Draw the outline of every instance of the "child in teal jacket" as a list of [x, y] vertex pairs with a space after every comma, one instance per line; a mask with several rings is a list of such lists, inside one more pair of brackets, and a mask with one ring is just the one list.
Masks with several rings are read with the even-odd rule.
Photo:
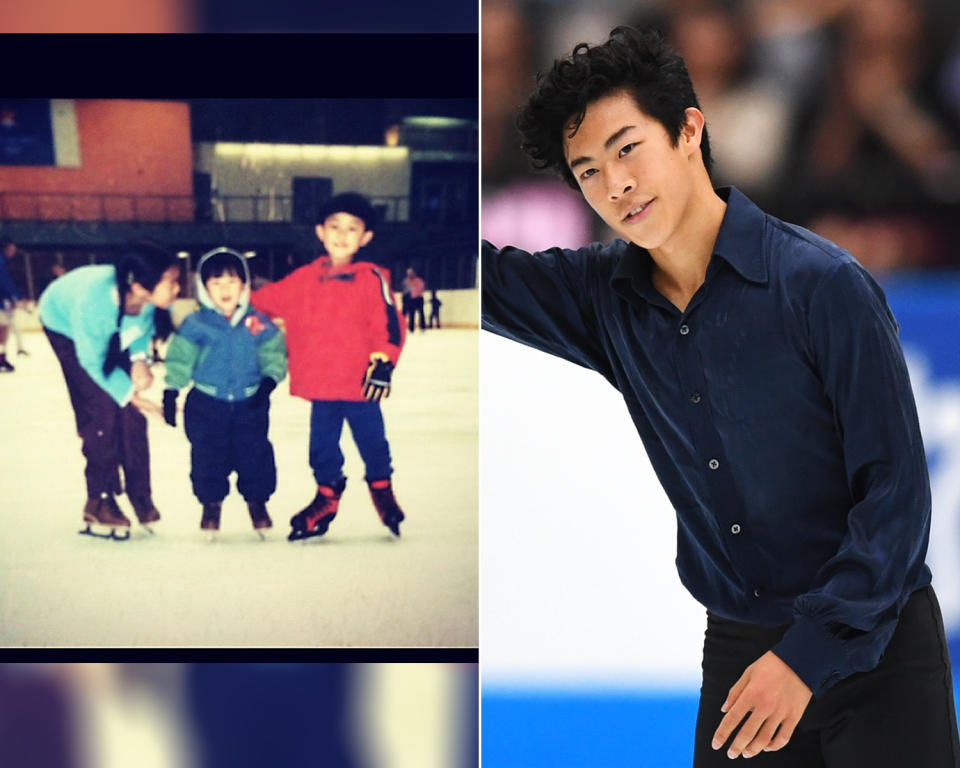
[[194, 493], [203, 506], [201, 530], [218, 531], [222, 502], [229, 490], [229, 474], [237, 471], [237, 488], [247, 503], [253, 525], [259, 531], [272, 525], [265, 503], [276, 488], [276, 473], [273, 450], [268, 438], [269, 395], [288, 370], [284, 337], [267, 317], [249, 306], [250, 273], [243, 255], [229, 248], [217, 248], [201, 257], [197, 272], [197, 292], [202, 308], [184, 320], [167, 349], [164, 401], [164, 415], [170, 426], [176, 426], [176, 402], [178, 390], [193, 382], [184, 407], [184, 427], [191, 444], [191, 477]]

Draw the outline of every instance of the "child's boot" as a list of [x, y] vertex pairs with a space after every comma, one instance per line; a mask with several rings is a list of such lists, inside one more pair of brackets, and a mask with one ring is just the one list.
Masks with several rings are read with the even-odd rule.
[[222, 501], [215, 501], [213, 502], [206, 502], [203, 504], [202, 515], [200, 526], [201, 530], [215, 532], [219, 530], [220, 524], [220, 520]]
[[254, 529], [258, 530], [272, 527], [272, 521], [269, 515], [264, 502], [256, 502], [248, 501], [247, 504], [249, 512]]
[[405, 517], [394, 496], [390, 478], [368, 481], [372, 499], [381, 520], [396, 536], [400, 536], [399, 525]]
[[309, 537], [324, 535], [336, 514], [340, 498], [345, 487], [346, 479], [342, 478], [335, 483], [328, 485], [319, 485], [316, 496], [308, 506], [290, 519], [292, 529], [288, 539], [292, 541]]

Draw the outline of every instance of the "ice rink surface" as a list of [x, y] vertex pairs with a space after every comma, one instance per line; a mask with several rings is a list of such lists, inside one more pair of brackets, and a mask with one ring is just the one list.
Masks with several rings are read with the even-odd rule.
[[[63, 376], [46, 338], [40, 333], [24, 334], [30, 357], [11, 357], [17, 372], [0, 376], [3, 439], [0, 448], [0, 646], [256, 646], [285, 647], [476, 646], [478, 641], [478, 510], [477, 330], [446, 329], [410, 334], [383, 409], [393, 460], [395, 494], [407, 517], [397, 541], [379, 521], [363, 478], [363, 465], [346, 425], [341, 443], [348, 482], [336, 519], [325, 536], [290, 544], [288, 518], [312, 499], [316, 488], [307, 461], [309, 402], [290, 396], [286, 379], [272, 395], [270, 436], [276, 455], [279, 488], [267, 504], [275, 525], [264, 542], [256, 538], [234, 480], [224, 504], [220, 539], [207, 542], [199, 531], [200, 506], [191, 492], [189, 450], [180, 412], [176, 429], [151, 418], [149, 429], [154, 500], [163, 517], [152, 536], [134, 522], [131, 540], [119, 542], [79, 536], [84, 500], [83, 459]], [[160, 403], [163, 368], [158, 363], [150, 398]], [[119, 502], [129, 518], [136, 520], [124, 495]]]

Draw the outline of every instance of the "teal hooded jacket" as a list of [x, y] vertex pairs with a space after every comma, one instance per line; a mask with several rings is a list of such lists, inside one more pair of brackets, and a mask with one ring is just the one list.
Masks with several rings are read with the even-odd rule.
[[[197, 295], [201, 305], [200, 311], [186, 317], [171, 341], [166, 353], [165, 387], [179, 390], [191, 382], [201, 392], [221, 400], [238, 401], [252, 396], [265, 376], [280, 382], [287, 374], [287, 356], [283, 334], [265, 315], [249, 306], [250, 273], [244, 258], [238, 252], [225, 248], [218, 248], [203, 255], [198, 265], [196, 277]], [[224, 252], [235, 254], [244, 271], [245, 284], [238, 306], [229, 319], [215, 307], [201, 278], [202, 263], [215, 254]]]

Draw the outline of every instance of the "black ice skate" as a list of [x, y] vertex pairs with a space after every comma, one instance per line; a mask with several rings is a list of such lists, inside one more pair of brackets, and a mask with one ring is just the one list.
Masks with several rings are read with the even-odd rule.
[[390, 478], [380, 480], [368, 481], [372, 499], [381, 520], [391, 531], [396, 536], [400, 536], [399, 524], [406, 518], [394, 496]]
[[160, 514], [151, 500], [148, 496], [147, 498], [131, 498], [130, 500], [139, 523], [150, 533], [155, 533], [151, 526], [160, 520]]
[[255, 530], [263, 540], [264, 538], [263, 529], [272, 528], [272, 521], [269, 515], [264, 502], [252, 502], [248, 501], [247, 504], [252, 523]]
[[113, 496], [108, 495], [100, 498], [91, 498], [87, 500], [83, 513], [83, 519], [86, 527], [78, 533], [107, 539], [126, 540], [130, 535], [130, 522], [124, 515], [118, 506]]
[[313, 501], [290, 520], [292, 528], [287, 540], [293, 541], [323, 535], [336, 515], [338, 504], [346, 483], [345, 478], [332, 485], [319, 485], [317, 493]]
[[0, 353], [0, 372], [14, 372], [15, 368], [9, 362], [6, 358], [6, 354]]
[[211, 541], [215, 539], [220, 526], [220, 518], [222, 502], [216, 501], [214, 502], [207, 502], [203, 504], [201, 521], [200, 526], [201, 530], [207, 533], [207, 537]]

